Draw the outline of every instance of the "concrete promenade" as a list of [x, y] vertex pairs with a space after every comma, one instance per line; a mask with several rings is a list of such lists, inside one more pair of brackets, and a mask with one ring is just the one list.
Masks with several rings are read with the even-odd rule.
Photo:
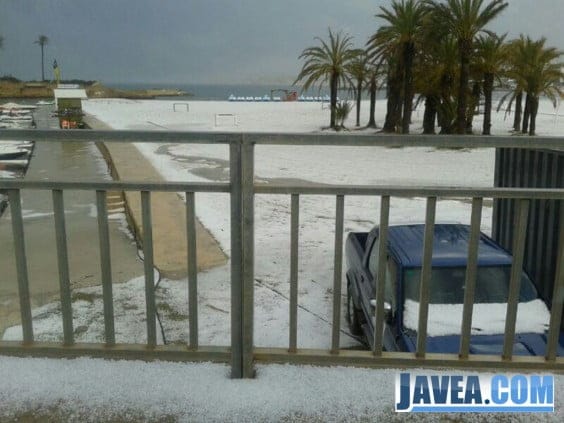
[[[31, 306], [35, 308], [59, 299], [59, 271], [57, 263], [56, 243], [51, 192], [44, 190], [22, 190], [22, 203]], [[95, 195], [92, 191], [69, 190], [64, 192], [64, 198], [70, 280], [72, 290], [101, 284], [101, 277]], [[106, 181], [111, 179], [101, 154], [93, 143], [37, 142], [25, 180], [86, 181]], [[0, 219], [0, 338], [6, 328], [20, 323], [18, 288], [10, 209], [9, 207]], [[143, 274], [143, 262], [137, 257], [137, 245], [124, 233], [122, 220], [111, 219], [109, 223], [109, 232], [112, 261], [112, 278], [114, 283], [123, 283]], [[36, 110], [35, 117], [39, 129], [58, 129], [58, 119], [49, 116], [54, 106], [44, 106]], [[108, 193], [108, 207], [110, 215], [123, 211], [123, 201], [119, 193]]]
[[[186, 208], [183, 199], [176, 193], [151, 193], [151, 205], [155, 267], [166, 277], [173, 279], [179, 279], [187, 276]], [[107, 143], [102, 146], [103, 153], [110, 167], [114, 178], [123, 181], [149, 181], [156, 182], [165, 180], [159, 173], [134, 145], [125, 143]], [[197, 254], [198, 270], [209, 269], [226, 263], [227, 257], [209, 231], [197, 220], [196, 225], [197, 241]], [[129, 222], [141, 242], [143, 238], [140, 193], [136, 192], [126, 192], [125, 196]], [[85, 116], [85, 122], [93, 129], [113, 129], [92, 116]]]

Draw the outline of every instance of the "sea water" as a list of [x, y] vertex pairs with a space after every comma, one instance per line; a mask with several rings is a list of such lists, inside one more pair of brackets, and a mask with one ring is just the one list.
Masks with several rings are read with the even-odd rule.
[[[227, 100], [230, 95], [238, 97], [262, 97], [271, 95], [271, 90], [277, 90], [272, 93], [273, 96], [284, 97], [284, 90], [298, 92], [298, 95], [320, 97], [329, 95], [329, 89], [324, 89], [312, 88], [303, 92], [301, 87], [281, 84], [262, 85], [240, 84], [179, 84], [172, 83], [168, 84], [158, 83], [125, 83], [117, 84], [107, 83], [108, 87], [133, 90], [156, 89], [169, 89], [180, 90], [191, 95], [184, 97], [174, 97], [180, 99], [210, 101], [220, 101]], [[339, 91], [339, 98], [353, 100], [355, 95], [347, 89]], [[385, 98], [385, 91], [379, 91], [378, 98]], [[364, 97], [368, 98], [366, 93]]]

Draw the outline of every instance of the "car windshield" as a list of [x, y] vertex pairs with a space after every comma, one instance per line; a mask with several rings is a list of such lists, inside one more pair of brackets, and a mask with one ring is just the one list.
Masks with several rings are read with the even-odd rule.
[[[437, 304], [460, 304], [464, 302], [464, 290], [466, 267], [437, 267], [432, 269], [430, 285], [430, 303]], [[508, 302], [508, 296], [511, 266], [488, 266], [486, 267], [478, 267], [477, 274], [475, 296], [475, 303], [504, 303]], [[421, 274], [421, 268], [409, 268], [404, 271], [403, 280], [404, 298], [419, 302], [419, 289]], [[536, 290], [526, 274], [522, 272], [519, 302], [526, 302], [531, 301], [537, 298]]]

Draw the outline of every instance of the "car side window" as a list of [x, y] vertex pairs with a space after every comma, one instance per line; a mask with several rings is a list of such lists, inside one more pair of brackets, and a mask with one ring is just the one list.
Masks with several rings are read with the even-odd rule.
[[379, 237], [378, 239], [377, 237], [372, 246], [372, 249], [369, 256], [369, 260], [368, 265], [370, 273], [375, 280], [377, 277], [378, 268], [379, 252]]

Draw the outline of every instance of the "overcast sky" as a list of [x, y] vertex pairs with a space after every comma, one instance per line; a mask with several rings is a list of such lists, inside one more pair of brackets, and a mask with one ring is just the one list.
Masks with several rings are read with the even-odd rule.
[[[41, 34], [47, 35], [50, 41], [46, 49], [46, 77], [52, 78], [52, 62], [55, 57], [61, 67], [63, 78], [95, 79], [107, 82], [199, 83], [234, 83], [263, 84], [292, 82], [301, 66], [297, 58], [303, 49], [315, 43], [314, 36], [326, 36], [328, 27], [347, 32], [353, 36], [358, 46], [363, 46], [369, 35], [376, 31], [380, 23], [374, 16], [380, 5], [390, 5], [390, 0], [78, 0], [0, 0], [0, 34], [4, 39], [4, 48], [0, 52], [0, 75], [11, 74], [21, 79], [40, 79], [40, 48], [32, 43]], [[522, 32], [535, 37], [546, 36], [551, 44], [564, 50], [564, 0], [509, 0], [510, 5], [491, 28], [514, 37]]]

